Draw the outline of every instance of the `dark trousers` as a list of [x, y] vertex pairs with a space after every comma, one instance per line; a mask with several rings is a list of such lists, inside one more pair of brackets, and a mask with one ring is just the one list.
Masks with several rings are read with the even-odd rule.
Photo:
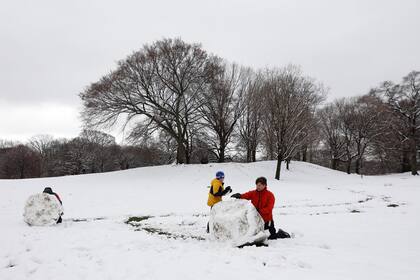
[[276, 237], [276, 230], [274, 225], [274, 221], [273, 220], [266, 222], [264, 225], [264, 230], [267, 230], [268, 229], [270, 233], [270, 235], [269, 239], [274, 239], [272, 238]]
[[281, 238], [279, 239], [287, 238], [291, 238], [290, 234], [280, 229], [277, 232], [276, 229], [275, 229], [273, 220], [270, 221], [265, 223], [264, 229], [266, 230], [268, 229], [270, 233], [270, 237], [269, 235], [268, 239], [276, 239]]
[[[209, 223], [208, 221], [207, 225], [207, 229], [206, 232], [209, 233], [210, 232]], [[211, 210], [213, 206], [211, 206], [210, 208], [210, 212]]]

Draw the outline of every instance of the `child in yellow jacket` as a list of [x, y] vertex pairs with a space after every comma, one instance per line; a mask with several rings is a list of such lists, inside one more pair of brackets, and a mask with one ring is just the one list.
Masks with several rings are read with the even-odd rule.
[[[232, 190], [230, 186], [224, 188], [224, 180], [225, 176], [223, 172], [219, 170], [216, 174], [216, 178], [211, 181], [210, 189], [209, 191], [207, 205], [211, 207], [212, 207], [217, 203], [221, 201], [223, 196], [231, 192], [232, 192]], [[207, 225], [207, 232], [209, 232], [209, 222]]]
[[224, 189], [224, 179], [225, 175], [222, 171], [218, 171], [216, 174], [216, 178], [211, 181], [210, 189], [209, 191], [207, 205], [211, 207], [215, 204], [221, 201], [223, 196], [231, 192], [232, 191], [230, 186], [226, 187], [226, 189]]

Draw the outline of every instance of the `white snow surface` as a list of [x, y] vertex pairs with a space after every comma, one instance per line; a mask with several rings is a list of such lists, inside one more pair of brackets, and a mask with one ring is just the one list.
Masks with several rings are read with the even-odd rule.
[[236, 200], [224, 201], [218, 203], [211, 208], [209, 223], [211, 236], [216, 240], [227, 241], [231, 241], [233, 246], [238, 246], [259, 241], [261, 242], [267, 239], [269, 235], [264, 232], [264, 222], [262, 218], [250, 201], [241, 199]]
[[30, 196], [26, 202], [23, 215], [25, 221], [28, 225], [35, 226], [48, 226], [56, 224], [56, 223], [60, 216], [63, 212], [63, 208], [56, 197], [45, 193], [38, 193]]
[[[276, 163], [267, 161], [247, 164], [234, 163], [199, 165], [176, 165], [142, 168], [110, 173], [23, 180], [0, 180], [0, 279], [240, 279], [382, 279], [420, 279], [420, 178], [405, 173], [383, 176], [363, 176], [351, 175], [302, 162], [291, 162], [290, 171], [282, 170], [281, 181], [272, 180]], [[209, 183], [218, 169], [226, 173], [225, 182], [236, 192], [244, 192], [254, 188], [257, 176], [267, 176], [268, 187], [275, 195], [276, 201], [273, 213], [276, 226], [292, 234], [292, 239], [268, 240], [269, 247], [247, 247], [239, 249], [226, 242], [213, 241], [206, 232], [210, 209], [206, 204]], [[29, 227], [22, 218], [23, 208], [28, 197], [43, 190], [44, 186], [51, 186], [61, 197], [66, 211], [63, 223], [47, 227]], [[129, 217], [140, 217], [129, 225], [125, 223]], [[394, 204], [399, 207], [387, 207]]]

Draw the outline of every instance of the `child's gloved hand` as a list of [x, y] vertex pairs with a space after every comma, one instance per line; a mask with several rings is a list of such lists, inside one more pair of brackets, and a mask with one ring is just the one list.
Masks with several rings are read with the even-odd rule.
[[233, 198], [240, 199], [241, 198], [241, 194], [240, 193], [236, 193], [230, 196]]

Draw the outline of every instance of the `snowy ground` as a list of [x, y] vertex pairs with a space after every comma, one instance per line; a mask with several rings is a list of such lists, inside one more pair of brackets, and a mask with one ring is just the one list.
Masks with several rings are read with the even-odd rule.
[[[234, 192], [244, 192], [253, 188], [257, 176], [272, 178], [275, 162], [261, 162], [251, 164], [220, 164], [152, 167], [103, 174], [27, 180], [0, 180], [0, 279], [232, 279], [420, 279], [420, 177], [413, 177], [408, 174], [364, 177], [349, 175], [306, 163], [292, 162], [290, 171], [283, 171], [281, 181], [269, 180], [269, 188], [276, 196], [274, 218], [277, 226], [293, 234], [294, 239], [269, 241], [269, 247], [236, 249], [226, 243], [209, 241], [205, 231], [209, 210], [206, 204], [209, 183], [217, 169], [225, 171], [227, 185], [231, 185]], [[32, 194], [42, 191], [45, 186], [51, 186], [63, 199], [65, 216], [63, 224], [50, 227], [30, 227], [25, 224], [22, 216], [25, 200]], [[125, 223], [131, 217], [131, 221], [129, 225]]]

